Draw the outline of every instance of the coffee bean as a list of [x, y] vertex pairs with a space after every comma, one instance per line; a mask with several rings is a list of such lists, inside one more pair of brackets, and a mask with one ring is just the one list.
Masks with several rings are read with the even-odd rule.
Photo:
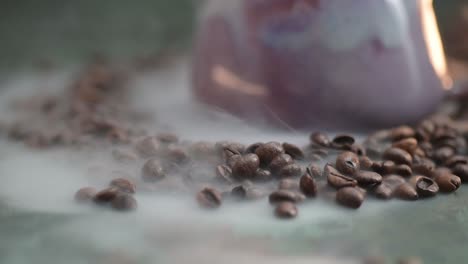
[[326, 165], [325, 165], [323, 174], [326, 178], [329, 185], [337, 189], [345, 187], [353, 187], [357, 185], [357, 181], [354, 179], [350, 177], [344, 175], [339, 172], [329, 164], [328, 164]]
[[319, 132], [315, 132], [310, 135], [310, 141], [313, 143], [323, 147], [329, 147], [329, 146], [331, 142], [327, 135], [324, 134]]
[[210, 142], [203, 141], [199, 141], [194, 143], [189, 146], [189, 152], [191, 153], [191, 157], [198, 160], [198, 159], [202, 159], [216, 155], [216, 149], [214, 144]]
[[398, 199], [407, 200], [416, 200], [419, 198], [418, 194], [416, 190], [411, 184], [407, 183], [403, 183], [396, 188], [394, 192], [394, 196], [400, 198]]
[[382, 176], [379, 174], [375, 172], [367, 171], [360, 171], [355, 174], [355, 178], [360, 185], [369, 186], [369, 185], [380, 184], [382, 181]]
[[233, 168], [237, 161], [240, 161], [238, 160], [242, 159], [242, 155], [238, 154], [234, 154], [232, 155], [228, 155], [230, 156], [226, 158], [226, 164], [231, 168]]
[[176, 164], [184, 164], [188, 162], [189, 162], [190, 159], [188, 154], [183, 148], [179, 147], [169, 146], [165, 154], [165, 157], [168, 161], [173, 162]]
[[457, 190], [461, 185], [461, 179], [457, 176], [454, 175], [449, 172], [446, 173], [437, 175], [435, 178], [435, 182], [439, 185], [441, 193], [442, 192], [452, 192]]
[[364, 200], [364, 194], [358, 189], [354, 187], [344, 187], [337, 191], [336, 198], [337, 203], [346, 207], [352, 208], [355, 209], [359, 208], [362, 204]]
[[222, 196], [220, 192], [213, 188], [207, 187], [198, 192], [197, 197], [196, 197], [198, 202], [201, 207], [209, 209], [215, 209], [220, 207], [222, 202]]
[[255, 176], [260, 163], [259, 157], [255, 154], [246, 154], [239, 159], [235, 162], [232, 168], [232, 176], [238, 179], [253, 179]]
[[298, 160], [303, 160], [305, 157], [305, 155], [303, 151], [297, 146], [293, 144], [287, 143], [286, 142], [282, 144], [282, 146], [286, 154], [289, 154], [293, 159]]
[[130, 193], [134, 193], [136, 192], [136, 188], [134, 184], [130, 181], [124, 178], [118, 178], [111, 181], [109, 186], [112, 187], [114, 187], [118, 189], [123, 192]]
[[226, 141], [224, 142], [217, 142], [215, 145], [215, 149], [217, 149], [217, 151], [222, 153], [223, 151], [228, 150], [236, 154], [242, 154], [244, 153], [246, 148], [244, 144], [233, 142]]
[[137, 202], [134, 197], [128, 194], [124, 193], [120, 193], [113, 199], [111, 204], [112, 208], [113, 208], [120, 211], [131, 211], [137, 209]]
[[424, 175], [426, 176], [430, 176], [433, 172], [435, 168], [435, 163], [431, 160], [426, 158], [422, 158], [415, 156], [413, 160], [412, 169], [413, 173], [418, 174]]
[[241, 185], [234, 187], [231, 191], [231, 196], [232, 196], [237, 199], [242, 200], [246, 198], [247, 192], [248, 191], [247, 187], [243, 185]]
[[94, 196], [96, 195], [97, 191], [95, 188], [91, 187], [85, 187], [80, 189], [76, 192], [76, 193], [74, 197], [75, 201], [82, 203], [84, 203], [92, 201]]
[[320, 168], [317, 166], [313, 164], [311, 164], [307, 167], [306, 171], [315, 179], [318, 179], [323, 177], [323, 174]]
[[387, 200], [391, 198], [392, 196], [393, 190], [391, 187], [384, 183], [377, 185], [373, 190], [374, 193], [377, 199]]
[[402, 176], [398, 175], [388, 175], [383, 178], [383, 183], [384, 183], [388, 186], [393, 189], [395, 189], [400, 185], [406, 182], [406, 181]]
[[215, 172], [216, 174], [216, 178], [222, 182], [230, 184], [231, 184], [235, 181], [232, 178], [232, 171], [230, 167], [226, 165], [218, 165], [216, 168]]
[[284, 153], [284, 150], [281, 144], [277, 142], [268, 142], [258, 147], [255, 151], [259, 158], [262, 166], [266, 166], [270, 164], [273, 159], [279, 155]]
[[350, 151], [354, 153], [359, 156], [365, 156], [367, 153], [366, 149], [361, 145], [353, 144], [350, 149]]
[[312, 176], [310, 171], [308, 170], [309, 171], [300, 178], [300, 183], [299, 183], [301, 191], [308, 197], [315, 197], [317, 194], [317, 183], [313, 176]]
[[277, 205], [274, 212], [277, 217], [283, 219], [288, 219], [295, 218], [298, 214], [298, 210], [294, 203], [290, 202], [281, 202], [277, 204]]
[[411, 167], [405, 164], [399, 164], [401, 165], [396, 165], [392, 167], [389, 169], [389, 173], [394, 174], [396, 174], [404, 177], [408, 177], [412, 175], [413, 173]]
[[374, 162], [371, 167], [372, 170], [382, 175], [386, 175], [392, 173], [393, 168], [395, 167], [395, 163], [393, 161], [387, 160], [389, 161], [378, 162]]
[[468, 157], [459, 155], [455, 155], [449, 158], [445, 161], [444, 165], [449, 168], [452, 168], [459, 164], [468, 164]]
[[165, 173], [163, 168], [160, 162], [156, 159], [149, 159], [144, 165], [141, 171], [142, 179], [147, 182], [156, 182], [161, 180], [165, 178]]
[[392, 146], [393, 147], [402, 149], [408, 152], [409, 153], [413, 153], [414, 151], [418, 146], [418, 141], [414, 138], [405, 138], [403, 139], [402, 139], [393, 143]]
[[115, 160], [119, 162], [133, 162], [137, 160], [138, 160], [138, 156], [134, 153], [132, 151], [126, 150], [117, 149], [112, 151], [112, 155]]
[[435, 181], [427, 177], [423, 176], [421, 176], [416, 182], [416, 190], [420, 198], [421, 197], [431, 197], [436, 195], [439, 191], [439, 187]]
[[254, 143], [246, 147], [245, 152], [246, 153], [244, 154], [255, 153], [256, 149], [264, 143], [258, 142], [256, 143]]
[[434, 160], [440, 163], [443, 163], [453, 156], [455, 155], [455, 151], [453, 148], [449, 147], [443, 147], [433, 151], [432, 157]]
[[257, 169], [254, 179], [257, 181], [261, 181], [265, 182], [271, 180], [273, 177], [272, 173], [268, 170], [262, 169], [258, 168], [260, 169]]
[[156, 138], [162, 143], [167, 143], [165, 144], [173, 143], [177, 143], [179, 140], [178, 136], [176, 134], [167, 132], [165, 133], [160, 133], [156, 135]]
[[404, 150], [397, 148], [388, 148], [383, 154], [383, 158], [394, 162], [397, 164], [402, 164], [411, 165], [412, 161], [412, 157], [409, 153]]
[[288, 154], [281, 154], [277, 156], [271, 161], [271, 162], [268, 167], [269, 168], [271, 172], [276, 173], [280, 171], [285, 166], [293, 163], [293, 161], [292, 157]]
[[300, 202], [304, 199], [302, 195], [296, 192], [289, 190], [279, 190], [272, 192], [269, 196], [269, 200], [270, 204], [275, 204], [286, 201], [296, 203]]
[[309, 156], [309, 159], [312, 161], [319, 162], [323, 160], [323, 157], [319, 155], [315, 154], [313, 154]]
[[291, 179], [283, 179], [278, 182], [278, 189], [292, 190], [296, 190], [299, 189], [299, 182], [295, 180]]
[[355, 142], [355, 141], [354, 137], [344, 134], [340, 134], [342, 135], [337, 135], [332, 141], [332, 145], [334, 148], [341, 149], [350, 149], [351, 147]]
[[468, 182], [468, 165], [466, 164], [457, 164], [452, 170], [453, 174], [459, 177], [460, 177], [461, 180], [464, 184], [464, 182]]
[[338, 155], [336, 161], [336, 169], [342, 173], [349, 175], [354, 175], [360, 169], [360, 165], [358, 156], [354, 153], [353, 152], [345, 151]]
[[101, 204], [102, 203], [106, 203], [110, 202], [119, 194], [119, 190], [116, 188], [112, 187], [103, 190], [97, 193], [93, 198], [94, 202]]
[[322, 158], [325, 158], [329, 155], [329, 151], [325, 149], [321, 148], [317, 149], [313, 149], [311, 152], [312, 156], [315, 155], [316, 155]]
[[160, 151], [160, 144], [157, 138], [155, 137], [146, 137], [136, 143], [135, 148], [137, 152], [141, 157], [146, 158], [147, 158], [158, 155]]
[[278, 172], [278, 177], [281, 178], [299, 177], [300, 176], [303, 174], [303, 167], [298, 164], [293, 163], [285, 166]]
[[246, 198], [248, 200], [256, 200], [264, 198], [266, 196], [264, 192], [260, 189], [255, 187], [251, 187], [247, 189]]
[[361, 156], [360, 158], [359, 156], [359, 162], [361, 169], [367, 170], [371, 169], [373, 162], [369, 157], [365, 156]]
[[390, 135], [390, 139], [391, 137], [392, 141], [397, 141], [406, 138], [410, 138], [415, 136], [415, 132], [414, 129], [408, 126], [401, 126], [391, 130]]

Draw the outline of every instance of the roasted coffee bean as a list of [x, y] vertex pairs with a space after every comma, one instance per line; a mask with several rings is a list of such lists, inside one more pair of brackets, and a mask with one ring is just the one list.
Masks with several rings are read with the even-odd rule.
[[393, 190], [391, 187], [384, 183], [382, 183], [375, 187], [373, 190], [374, 195], [379, 199], [386, 200], [390, 199], [392, 196]]
[[196, 197], [198, 202], [201, 207], [209, 209], [215, 209], [220, 207], [222, 202], [222, 196], [220, 192], [213, 188], [207, 187], [198, 192], [197, 197]]
[[407, 183], [403, 183], [396, 188], [394, 192], [394, 196], [400, 198], [398, 199], [407, 200], [416, 200], [419, 198], [418, 194], [416, 190], [411, 184]]
[[459, 164], [468, 164], [468, 157], [459, 155], [454, 155], [445, 161], [444, 165], [449, 168], [452, 168]]
[[438, 162], [443, 163], [453, 156], [455, 155], [455, 151], [453, 148], [449, 147], [443, 147], [433, 151], [432, 156], [433, 159]]
[[360, 168], [366, 170], [367, 170], [371, 169], [373, 162], [369, 157], [365, 156], [361, 156], [360, 158], [359, 156], [359, 160]]
[[466, 164], [457, 164], [452, 170], [453, 174], [459, 177], [460, 177], [461, 180], [464, 184], [464, 182], [468, 182], [468, 165]]
[[112, 187], [114, 187], [120, 190], [120, 191], [128, 193], [132, 193], [132, 194], [136, 192], [136, 189], [135, 184], [134, 184], [130, 181], [124, 178], [118, 178], [111, 181], [109, 186]]
[[278, 172], [278, 177], [281, 178], [299, 177], [300, 176], [303, 174], [303, 169], [301, 165], [293, 163], [285, 166]]
[[296, 192], [289, 190], [279, 190], [272, 192], [269, 196], [269, 200], [270, 204], [276, 204], [282, 202], [287, 202], [285, 201], [296, 203], [300, 202], [304, 200], [304, 197], [300, 194]]
[[425, 154], [425, 156], [429, 156], [431, 155], [433, 151], [433, 147], [431, 143], [429, 142], [422, 142], [419, 144], [419, 148], [423, 150]]
[[350, 149], [350, 151], [354, 153], [359, 156], [365, 156], [367, 153], [366, 149], [361, 145], [353, 144]]
[[360, 165], [358, 156], [354, 153], [353, 152], [345, 151], [338, 155], [336, 161], [336, 169], [342, 173], [349, 175], [354, 175], [360, 169]]
[[329, 185], [337, 189], [345, 187], [353, 187], [357, 185], [357, 181], [354, 179], [350, 177], [344, 175], [337, 171], [334, 167], [329, 164], [328, 164], [326, 165], [325, 165], [323, 174], [325, 178], [326, 178]]
[[435, 164], [432, 160], [425, 158], [417, 157], [416, 155], [413, 160], [412, 169], [413, 173], [417, 174], [421, 174], [427, 176], [431, 176], [435, 168]]
[[329, 151], [325, 149], [321, 148], [317, 148], [319, 149], [313, 149], [311, 152], [312, 155], [316, 155], [320, 157], [325, 158], [329, 155]]
[[282, 146], [286, 154], [289, 154], [293, 159], [298, 160], [303, 160], [305, 157], [305, 155], [303, 151], [297, 146], [293, 144], [287, 143], [286, 142], [282, 144]]
[[408, 126], [401, 126], [391, 130], [390, 135], [390, 139], [391, 137], [392, 141], [397, 141], [406, 138], [410, 138], [415, 136], [415, 132], [414, 129]]
[[232, 176], [238, 179], [253, 179], [255, 176], [260, 163], [259, 157], [255, 154], [246, 154], [239, 159], [235, 162], [233, 167], [232, 168]]
[[216, 149], [214, 144], [210, 142], [200, 141], [194, 143], [190, 145], [189, 150], [189, 151], [194, 159], [202, 159], [208, 157], [210, 157], [216, 155]]
[[137, 152], [141, 157], [146, 158], [158, 155], [161, 149], [160, 144], [157, 138], [155, 137], [147, 137], [145, 138], [144, 138], [138, 142], [136, 144], [135, 148]]
[[324, 134], [319, 132], [315, 132], [310, 135], [310, 141], [315, 144], [324, 147], [329, 147], [329, 146], [331, 142], [327, 135]]
[[388, 148], [383, 154], [383, 158], [394, 162], [397, 164], [402, 164], [411, 165], [412, 161], [412, 157], [407, 151], [397, 148]]
[[272, 173], [268, 170], [262, 169], [258, 168], [260, 169], [257, 169], [254, 179], [257, 181], [263, 181], [265, 182], [271, 180], [273, 177]]
[[176, 134], [167, 132], [165, 133], [160, 133], [156, 135], [156, 138], [162, 143], [167, 143], [165, 144], [173, 143], [177, 143], [179, 140], [178, 136]]
[[399, 164], [401, 165], [396, 165], [392, 167], [389, 169], [389, 173], [394, 174], [396, 174], [404, 177], [408, 177], [412, 175], [413, 173], [411, 167], [405, 164]]
[[310, 155], [309, 159], [312, 161], [319, 162], [323, 160], [323, 157], [319, 155], [315, 154], [311, 154], [313, 155]]
[[317, 194], [317, 183], [313, 176], [312, 176], [310, 171], [307, 172], [307, 173], [303, 175], [300, 179], [300, 183], [299, 183], [301, 191], [308, 197], [315, 197]]
[[421, 176], [416, 182], [416, 190], [420, 198], [421, 197], [431, 197], [436, 195], [439, 191], [439, 187], [435, 181], [427, 177], [423, 176]]
[[117, 149], [112, 151], [112, 155], [115, 160], [119, 162], [133, 162], [137, 160], [138, 160], [138, 156], [136, 154], [129, 150], [125, 150]]
[[229, 166], [225, 165], [218, 165], [216, 168], [215, 172], [216, 174], [216, 178], [222, 182], [230, 184], [232, 184], [234, 181], [232, 177], [232, 170]]
[[351, 147], [355, 142], [355, 138], [349, 135], [341, 134], [342, 135], [337, 135], [332, 141], [332, 145], [334, 148], [343, 149], [351, 149]]
[[371, 169], [375, 172], [380, 173], [378, 174], [384, 175], [391, 174], [394, 167], [395, 167], [395, 163], [392, 161], [384, 161], [382, 162], [374, 162], [371, 167]]
[[237, 161], [241, 159], [242, 159], [242, 155], [238, 154], [233, 154], [235, 155], [230, 155], [228, 158], [227, 156], [226, 163], [229, 167], [233, 168]]
[[278, 189], [292, 190], [296, 190], [299, 189], [299, 183], [297, 180], [289, 179], [283, 179], [278, 182]]
[[256, 149], [264, 143], [258, 142], [256, 143], [254, 143], [246, 147], [245, 152], [246, 153], [244, 154], [255, 153]]
[[76, 193], [74, 197], [75, 201], [82, 203], [88, 202], [92, 201], [94, 196], [96, 195], [97, 191], [95, 188], [91, 187], [85, 187], [80, 189], [76, 192]]
[[168, 161], [173, 162], [176, 164], [184, 164], [188, 162], [189, 162], [190, 158], [188, 154], [184, 149], [180, 147], [176, 147], [170, 146], [167, 150], [165, 155]]
[[101, 191], [96, 194], [93, 199], [95, 203], [106, 203], [110, 202], [119, 194], [119, 190], [117, 188], [113, 187], [109, 188], [108, 188]]
[[352, 187], [344, 187], [337, 191], [336, 198], [337, 203], [343, 206], [355, 209], [359, 208], [362, 204], [364, 200], [364, 195], [358, 188]]
[[270, 164], [272, 160], [278, 156], [279, 155], [284, 153], [284, 150], [281, 144], [277, 142], [268, 142], [258, 147], [255, 151], [259, 158], [262, 166], [266, 166]]
[[231, 191], [231, 196], [235, 198], [240, 200], [245, 199], [247, 195], [248, 189], [247, 187], [243, 185], [241, 185], [234, 187]]
[[275, 215], [279, 218], [284, 219], [288, 219], [295, 218], [298, 214], [298, 210], [295, 204], [291, 202], [282, 202], [278, 203], [275, 209]]
[[162, 166], [160, 162], [156, 159], [149, 159], [144, 165], [141, 172], [142, 178], [144, 181], [149, 182], [156, 182], [161, 180], [165, 178], [166, 175]]
[[393, 143], [392, 146], [393, 147], [402, 149], [408, 152], [409, 153], [413, 153], [414, 151], [418, 146], [418, 141], [414, 138], [405, 138], [403, 139], [402, 139]]
[[271, 162], [268, 167], [269, 168], [271, 172], [276, 173], [280, 171], [281, 169], [287, 165], [291, 164], [294, 162], [292, 158], [289, 154], [281, 154], [277, 156], [271, 161]]
[[355, 178], [360, 185], [369, 186], [369, 185], [380, 184], [382, 181], [382, 176], [379, 174], [375, 172], [369, 171], [360, 171], [355, 174]]
[[242, 154], [244, 153], [246, 148], [244, 144], [234, 142], [230, 142], [226, 141], [224, 142], [217, 142], [215, 145], [215, 150], [216, 148], [218, 152], [222, 152], [226, 150], [230, 150], [233, 153], [238, 154]]
[[267, 195], [260, 189], [255, 187], [251, 187], [247, 189], [246, 198], [248, 200], [256, 200], [264, 198]]
[[394, 189], [398, 187], [400, 185], [406, 182], [404, 178], [402, 176], [396, 175], [388, 175], [383, 178], [383, 183], [390, 187], [390, 188]]
[[313, 164], [311, 164], [307, 167], [306, 171], [315, 179], [323, 178], [323, 174], [320, 168], [317, 166]]
[[120, 193], [113, 199], [111, 204], [112, 208], [113, 208], [120, 211], [131, 211], [137, 209], [137, 202], [135, 198], [131, 195], [124, 193]]
[[461, 180], [459, 177], [452, 174], [448, 171], [447, 173], [437, 175], [434, 179], [435, 181], [439, 186], [441, 192], [452, 192], [457, 190], [461, 185]]

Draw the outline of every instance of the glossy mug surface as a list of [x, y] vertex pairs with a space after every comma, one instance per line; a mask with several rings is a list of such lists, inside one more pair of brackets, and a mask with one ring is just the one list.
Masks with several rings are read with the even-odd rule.
[[200, 18], [193, 59], [193, 87], [195, 96], [204, 102], [255, 122], [267, 121], [273, 124], [280, 123], [297, 128], [338, 129], [374, 128], [415, 122], [433, 111], [444, 94], [442, 79], [446, 69], [437, 28], [430, 0], [352, 0], [208, 0]]

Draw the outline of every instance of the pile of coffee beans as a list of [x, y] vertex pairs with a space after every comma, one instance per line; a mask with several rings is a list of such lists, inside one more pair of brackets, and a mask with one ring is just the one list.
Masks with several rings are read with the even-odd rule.
[[[415, 127], [403, 126], [374, 133], [358, 141], [351, 135], [339, 134], [333, 137], [319, 132], [311, 133], [308, 144], [301, 146], [286, 142], [257, 142], [247, 145], [232, 141], [212, 142], [189, 142], [181, 140], [175, 134], [165, 133], [142, 137], [131, 146], [111, 151], [116, 163], [134, 165], [139, 175], [113, 179], [109, 187], [98, 193], [91, 188], [81, 189], [76, 195], [77, 201], [90, 200], [100, 204], [110, 203], [112, 207], [119, 210], [136, 208], [136, 202], [131, 195], [137, 189], [143, 192], [192, 194], [201, 208], [214, 210], [226, 203], [234, 203], [264, 199], [272, 206], [272, 214], [281, 219], [290, 219], [298, 216], [300, 210], [307, 210], [306, 203], [318, 199], [335, 203], [346, 208], [359, 209], [367, 199], [382, 200], [399, 199], [405, 201], [431, 198], [441, 193], [455, 192], [468, 178], [468, 161], [466, 140], [468, 133], [460, 124], [448, 118], [436, 117], [425, 120]], [[126, 174], [114, 174], [121, 177]]]

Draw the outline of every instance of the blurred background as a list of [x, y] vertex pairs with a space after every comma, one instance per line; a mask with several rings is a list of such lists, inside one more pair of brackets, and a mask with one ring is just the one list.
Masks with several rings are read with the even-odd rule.
[[[98, 2], [89, 0], [45, 0], [41, 1], [27, 0], [3, 0], [0, 6], [0, 67], [4, 69], [28, 66], [34, 63], [52, 63], [57, 64], [78, 62], [98, 54], [121, 60], [130, 60], [140, 57], [159, 56], [165, 53], [187, 52], [190, 48], [191, 38], [195, 28], [196, 8], [203, 1], [187, 0], [168, 1], [164, 0], [140, 0], [131, 2], [122, 0], [103, 0]], [[468, 4], [466, 0], [435, 0], [434, 3], [446, 51], [452, 57], [468, 61]]]

